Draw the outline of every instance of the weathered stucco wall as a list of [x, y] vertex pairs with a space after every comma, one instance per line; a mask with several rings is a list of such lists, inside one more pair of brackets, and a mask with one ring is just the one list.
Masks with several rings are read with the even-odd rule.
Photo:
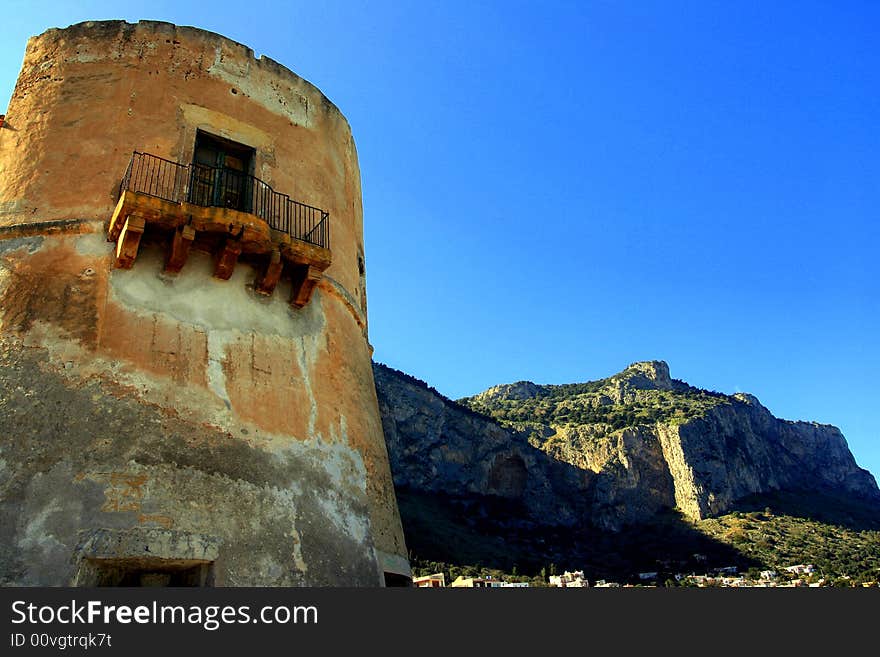
[[[80, 581], [94, 559], [142, 557], [141, 549], [163, 559], [212, 562], [212, 582], [227, 585], [376, 585], [384, 572], [409, 573], [374, 387], [366, 331], [360, 186], [355, 148], [346, 120], [317, 89], [278, 64], [216, 34], [159, 23], [84, 23], [32, 38], [0, 138], [0, 520], [0, 584], [64, 584]], [[162, 245], [144, 243], [132, 269], [113, 269], [113, 245], [106, 241], [106, 228], [131, 151], [138, 150], [189, 163], [197, 128], [252, 146], [256, 151], [256, 174], [284, 193], [330, 211], [332, 264], [304, 309], [289, 306], [283, 280], [274, 296], [262, 297], [253, 292], [254, 269], [240, 263], [229, 280], [213, 279], [211, 254], [194, 251], [179, 275], [164, 274]]]

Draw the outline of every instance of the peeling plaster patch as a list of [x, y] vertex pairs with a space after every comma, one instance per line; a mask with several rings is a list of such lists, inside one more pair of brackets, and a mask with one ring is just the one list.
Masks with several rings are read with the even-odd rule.
[[[41, 320], [36, 320], [28, 332], [19, 343], [29, 348], [39, 348], [46, 349], [55, 363], [60, 364], [70, 362], [77, 362], [88, 363], [89, 359], [84, 357], [86, 353], [78, 341], [70, 339], [68, 335], [53, 325]], [[116, 369], [117, 365], [102, 361], [94, 373]]]
[[[303, 335], [300, 339], [300, 348], [297, 353], [297, 361], [301, 371], [303, 382], [308, 395], [310, 406], [308, 428], [309, 435], [314, 437], [318, 413], [318, 403], [313, 390], [310, 373], [317, 363], [320, 349], [326, 349], [326, 336], [322, 332], [318, 336], [312, 335]], [[314, 297], [309, 306], [313, 306], [323, 317], [323, 309], [318, 298]]]
[[105, 256], [113, 252], [114, 245], [108, 242], [103, 234], [99, 233], [92, 233], [79, 236], [76, 240], [75, 245], [76, 252], [80, 255], [87, 256]]
[[[168, 388], [166, 380], [130, 366], [118, 360], [107, 360], [83, 349], [79, 343], [69, 339], [54, 327], [42, 321], [37, 321], [21, 342], [23, 346], [46, 350], [53, 366], [43, 365], [76, 384], [85, 380], [92, 379], [107, 382], [116, 395], [120, 388], [127, 390], [126, 394], [135, 394], [146, 402], [166, 407], [170, 406], [179, 411], [187, 410], [194, 421], [203, 421], [224, 429], [229, 429], [229, 416], [224, 405], [218, 403], [216, 395], [200, 387], [189, 386]], [[72, 364], [69, 368], [62, 365], [68, 363]]]
[[296, 453], [306, 450], [312, 470], [325, 472], [328, 478], [328, 485], [314, 489], [313, 499], [320, 511], [320, 517], [330, 521], [336, 532], [349, 538], [357, 544], [362, 545], [369, 543], [371, 535], [370, 513], [363, 513], [362, 505], [366, 494], [367, 471], [361, 454], [347, 446], [347, 441], [328, 442], [316, 437], [304, 445], [293, 446]]
[[23, 237], [4, 240], [0, 240], [0, 254], [25, 248], [28, 248], [28, 254], [34, 254], [42, 248], [44, 240], [43, 236], [35, 236], [31, 237]]
[[362, 457], [360, 453], [348, 446], [347, 434], [342, 434], [342, 441], [326, 442], [318, 437], [313, 439], [306, 444], [320, 453], [320, 460], [315, 465], [324, 469], [333, 481], [350, 487], [359, 493], [365, 493], [366, 487], [367, 471]]
[[208, 72], [212, 74], [218, 73], [220, 77], [230, 76], [233, 78], [246, 77], [249, 72], [249, 59], [235, 61], [238, 59], [233, 52], [224, 52], [224, 43], [215, 47], [215, 56], [214, 63], [208, 68]]
[[368, 516], [362, 516], [352, 512], [350, 506], [345, 503], [336, 492], [331, 491], [317, 498], [318, 503], [325, 515], [336, 527], [342, 533], [352, 538], [355, 542], [360, 543], [366, 541], [369, 534], [369, 527]]
[[207, 371], [207, 379], [209, 388], [224, 402], [227, 408], [231, 410], [231, 404], [226, 387], [226, 380], [223, 368], [223, 363], [226, 357], [226, 348], [230, 342], [235, 341], [232, 332], [214, 331], [207, 331], [208, 362]]
[[111, 275], [111, 293], [115, 301], [136, 312], [159, 312], [181, 322], [201, 327], [209, 331], [235, 331], [293, 338], [322, 332], [324, 321], [323, 314], [318, 304], [310, 303], [302, 310], [292, 310], [288, 304], [289, 284], [280, 285], [269, 299], [258, 298], [250, 289], [255, 273], [249, 266], [239, 263], [228, 282], [213, 278], [213, 260], [208, 254], [200, 253], [191, 254], [182, 272], [175, 279], [162, 275], [163, 255], [159, 248], [145, 248], [138, 256], [135, 266], [131, 270], [115, 269]]
[[37, 512], [30, 515], [30, 520], [21, 532], [18, 542], [19, 547], [24, 550], [39, 550], [47, 555], [56, 550], [62, 550], [66, 547], [52, 535], [49, 528], [51, 516], [64, 511], [58, 502], [53, 499], [44, 507]]
[[112, 472], [90, 473], [87, 478], [104, 486], [104, 503], [100, 509], [105, 512], [140, 512], [142, 508], [142, 501], [149, 492], [149, 482], [146, 475], [122, 471]]
[[347, 431], [347, 420], [345, 415], [340, 414], [339, 419], [339, 438], [340, 438], [347, 443], [348, 442]]
[[[235, 331], [207, 331], [210, 364], [209, 385], [213, 394], [193, 388], [174, 388], [176, 407], [179, 411], [187, 409], [190, 419], [196, 422], [203, 421], [233, 433], [238, 439], [273, 453], [278, 458], [306, 459], [312, 468], [327, 475], [329, 479], [349, 488], [354, 496], [366, 493], [367, 470], [360, 452], [350, 447], [345, 418], [340, 418], [338, 433], [324, 437], [311, 434], [303, 441], [291, 441], [288, 435], [267, 433], [248, 422], [239, 422], [214, 401], [219, 398], [227, 402], [226, 381], [222, 363], [226, 357], [226, 347], [242, 333]], [[52, 326], [40, 321], [35, 323], [22, 344], [46, 350], [50, 357], [46, 365], [65, 378], [74, 381], [89, 379], [103, 380], [112, 386], [121, 386], [133, 389], [146, 401], [167, 406], [168, 400], [164, 398], [162, 378], [122, 366], [118, 361], [109, 361], [83, 349], [79, 344], [66, 338]], [[317, 357], [319, 346], [324, 343], [324, 338], [313, 337], [291, 343], [291, 349], [302, 343], [303, 347], [297, 362], [304, 369], [303, 380], [311, 391], [311, 385], [308, 379], [308, 360]], [[302, 495], [302, 488], [292, 481], [287, 487], [296, 495]], [[62, 366], [66, 362], [75, 363], [70, 370]], [[248, 434], [242, 434], [240, 428], [247, 428]]]
[[[302, 552], [302, 537], [300, 531], [295, 527], [296, 517], [296, 512], [301, 503], [303, 492], [302, 487], [293, 481], [287, 489], [272, 489], [273, 497], [277, 500], [283, 503], [284, 507], [288, 509], [293, 513], [294, 521], [291, 525], [289, 531], [286, 535], [290, 537], [292, 547], [291, 554], [297, 569], [304, 573], [309, 569], [303, 557]], [[282, 523], [286, 520], [280, 520]]]
[[64, 62], [71, 63], [90, 63], [103, 60], [105, 58], [101, 55], [90, 53], [81, 53], [77, 52], [75, 55], [65, 58]]
[[314, 437], [317, 417], [317, 400], [313, 391], [309, 374], [309, 365], [307, 361], [306, 353], [305, 336], [301, 340], [301, 348], [297, 354], [297, 359], [301, 372], [303, 382], [308, 395], [310, 405], [308, 429], [308, 434]]
[[294, 528], [292, 528], [290, 534], [293, 544], [292, 556], [296, 567], [304, 573], [309, 569], [302, 555], [302, 541], [300, 533]]
[[233, 57], [225, 57], [222, 46], [216, 48], [214, 63], [206, 69], [210, 75], [225, 81], [239, 89], [243, 94], [269, 111], [285, 118], [295, 124], [309, 128], [313, 127], [313, 119], [314, 109], [308, 98], [290, 83], [271, 76], [249, 75], [250, 61], [243, 64], [232, 61]]

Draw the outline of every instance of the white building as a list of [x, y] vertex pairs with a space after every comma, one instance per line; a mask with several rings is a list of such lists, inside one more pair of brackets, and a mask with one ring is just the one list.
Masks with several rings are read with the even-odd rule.
[[812, 564], [796, 564], [798, 565], [789, 566], [784, 569], [788, 572], [799, 575], [804, 574], [809, 574], [815, 572], [815, 566]]
[[501, 588], [505, 584], [501, 580], [497, 580], [490, 577], [483, 578], [479, 577], [469, 577], [459, 576], [451, 583], [451, 587], [462, 588]]
[[565, 571], [561, 576], [550, 576], [549, 581], [551, 586], [563, 588], [584, 588], [589, 587], [589, 582], [584, 576], [584, 571], [572, 571], [574, 572]]
[[413, 586], [421, 588], [442, 588], [446, 586], [445, 577], [444, 573], [438, 573], [434, 574], [413, 578]]

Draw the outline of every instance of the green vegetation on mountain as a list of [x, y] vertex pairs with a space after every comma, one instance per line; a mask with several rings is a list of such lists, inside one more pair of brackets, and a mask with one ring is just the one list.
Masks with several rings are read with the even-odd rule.
[[699, 529], [709, 536], [734, 547], [746, 557], [754, 559], [763, 567], [778, 570], [796, 564], [814, 564], [818, 570], [814, 578], [822, 577], [835, 579], [849, 578], [855, 583], [877, 581], [880, 577], [880, 531], [859, 531], [840, 526], [792, 516], [758, 512], [735, 512], [716, 518], [699, 521]]
[[460, 515], [466, 503], [403, 492], [401, 502], [415, 575], [445, 572], [448, 580], [459, 575], [493, 577], [539, 585], [549, 575], [568, 570], [584, 570], [589, 580], [603, 579], [636, 583], [640, 572], [657, 571], [660, 583], [677, 574], [703, 574], [722, 567], [734, 566], [757, 577], [758, 570], [775, 570], [782, 578], [789, 577], [783, 569], [796, 564], [814, 564], [818, 571], [807, 578], [811, 582], [823, 578], [830, 584], [853, 585], [880, 580], [880, 515], [875, 508], [848, 505], [845, 500], [832, 496], [812, 497], [812, 510], [805, 512], [804, 497], [790, 492], [752, 498], [742, 504], [743, 509], [694, 523], [669, 512], [618, 533], [594, 532], [583, 534], [527, 528], [517, 530]]
[[660, 422], [679, 423], [701, 416], [705, 411], [720, 404], [731, 403], [732, 397], [716, 392], [698, 389], [676, 381], [676, 389], [633, 389], [621, 394], [616, 386], [621, 382], [617, 377], [585, 383], [535, 386], [535, 395], [528, 398], [512, 398], [494, 394], [491, 390], [476, 396], [459, 399], [459, 403], [474, 411], [494, 418], [506, 426], [519, 430], [541, 426], [560, 427], [579, 425], [605, 425], [610, 432], [627, 427]]
[[862, 504], [838, 495], [800, 495], [793, 492], [769, 494], [742, 500], [738, 506], [743, 510], [699, 521], [699, 529], [708, 536], [732, 546], [745, 556], [757, 561], [765, 567], [778, 570], [792, 564], [811, 563], [817, 567], [818, 575], [834, 579], [851, 578], [854, 583], [880, 580], [880, 510], [874, 505]]

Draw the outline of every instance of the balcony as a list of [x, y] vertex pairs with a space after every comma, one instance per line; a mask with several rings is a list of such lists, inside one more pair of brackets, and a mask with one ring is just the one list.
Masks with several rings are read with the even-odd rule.
[[191, 247], [211, 252], [215, 258], [214, 276], [225, 280], [230, 278], [239, 259], [243, 254], [259, 271], [253, 288], [259, 293], [271, 295], [283, 273], [292, 281], [291, 305], [303, 307], [331, 261], [328, 212], [295, 200], [274, 190], [262, 180], [230, 169], [196, 164], [185, 165], [146, 153], [134, 152], [121, 184], [119, 199], [109, 225], [108, 240], [116, 243], [116, 267], [131, 268], [136, 258], [142, 236], [145, 232], [167, 243], [165, 271], [179, 273], [186, 262]]

